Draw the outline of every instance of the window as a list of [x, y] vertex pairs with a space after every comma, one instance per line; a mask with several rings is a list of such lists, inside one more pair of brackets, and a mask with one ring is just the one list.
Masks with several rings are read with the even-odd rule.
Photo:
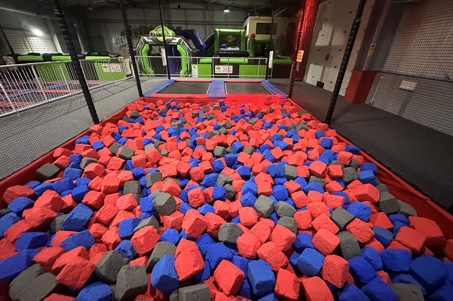
[[[256, 26], [256, 34], [270, 34], [271, 32], [271, 23], [257, 23]], [[277, 25], [275, 22], [272, 27], [272, 34], [276, 34]]]

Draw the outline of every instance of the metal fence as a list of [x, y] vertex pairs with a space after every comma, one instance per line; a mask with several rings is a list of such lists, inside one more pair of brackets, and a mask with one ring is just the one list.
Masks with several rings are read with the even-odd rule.
[[[60, 61], [56, 62], [48, 62], [21, 64], [0, 66], [0, 116], [18, 112], [25, 109], [60, 99], [67, 96], [81, 92], [80, 85], [71, 61]], [[103, 60], [80, 60], [81, 66], [88, 85], [90, 89], [121, 80], [126, 79], [130, 71], [129, 61], [125, 61], [121, 58], [112, 58]]]
[[155, 77], [167, 77], [167, 67], [172, 78], [180, 77], [199, 78], [221, 78], [264, 79], [266, 74], [267, 58], [229, 57], [193, 57], [169, 56], [167, 63], [165, 57], [160, 56], [137, 56], [136, 59], [140, 76]]

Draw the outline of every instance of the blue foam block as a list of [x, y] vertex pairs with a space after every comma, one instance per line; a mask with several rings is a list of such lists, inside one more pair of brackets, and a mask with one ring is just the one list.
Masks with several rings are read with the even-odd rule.
[[343, 289], [343, 290], [340, 294], [338, 300], [341, 301], [369, 301], [370, 299], [356, 286], [352, 284], [346, 284]]
[[27, 197], [17, 197], [19, 198], [15, 198], [9, 205], [8, 203], [8, 208], [13, 212], [19, 215], [21, 215], [23, 210], [29, 208], [33, 206], [34, 202], [33, 200]]
[[421, 290], [424, 296], [425, 295], [427, 294], [426, 290], [412, 275], [404, 273], [400, 273], [402, 274], [398, 274], [392, 278], [392, 282], [395, 283], [402, 283], [415, 285], [419, 287], [420, 287]]
[[358, 177], [359, 181], [365, 184], [369, 183], [367, 184], [377, 185], [376, 177], [373, 171], [369, 170], [361, 170], [359, 173]]
[[[53, 183], [53, 190], [54, 190], [59, 194], [63, 193], [62, 192], [67, 190], [71, 190], [76, 186], [71, 179], [65, 178], [64, 179], [54, 182]], [[80, 177], [79, 179], [81, 179]]]
[[243, 194], [240, 200], [241, 205], [244, 207], [253, 207], [257, 199], [257, 198], [253, 193], [249, 192]]
[[43, 183], [34, 187], [34, 191], [35, 193], [38, 197], [42, 195], [45, 191], [54, 189], [53, 188], [53, 183], [47, 182], [48, 183]]
[[132, 173], [135, 180], [139, 180], [141, 178], [145, 176], [145, 171], [142, 167], [138, 167], [133, 169], [132, 168]]
[[224, 157], [228, 167], [232, 168], [237, 162], [238, 156], [238, 154], [226, 154], [225, 157]]
[[361, 255], [364, 259], [370, 263], [373, 268], [377, 271], [381, 269], [382, 269], [382, 260], [379, 252], [378, 252], [374, 249], [370, 247], [363, 247], [361, 251]]
[[74, 163], [78, 165], [80, 164], [83, 157], [82, 155], [78, 154], [73, 154], [68, 157], [70, 158], [72, 163]]
[[375, 232], [375, 238], [385, 247], [387, 247], [393, 239], [394, 235], [392, 232], [384, 228], [378, 226], [374, 226], [373, 229], [374, 234]]
[[323, 194], [324, 193], [324, 189], [322, 187], [320, 183], [316, 182], [312, 182], [304, 187], [303, 190], [307, 195], [309, 191], [313, 190], [319, 192]]
[[153, 200], [156, 197], [154, 196], [149, 196], [140, 199], [140, 209], [143, 211], [151, 212], [156, 210], [155, 209], [152, 204]]
[[212, 194], [213, 200], [225, 200], [226, 198], [226, 191], [225, 187], [221, 186], [214, 186]]
[[324, 148], [326, 149], [330, 149], [333, 145], [333, 140], [330, 138], [322, 138], [321, 141], [320, 145]]
[[224, 161], [222, 161], [218, 159], [216, 160], [212, 163], [212, 165], [214, 172], [219, 173], [225, 168], [225, 166], [223, 162]]
[[296, 238], [293, 244], [294, 249], [298, 252], [300, 253], [306, 248], [310, 248], [315, 249], [313, 244], [312, 243], [312, 236], [307, 233], [303, 232], [296, 235]]
[[207, 253], [211, 245], [213, 245], [215, 242], [212, 238], [208, 233], [204, 233], [195, 241], [200, 251], [203, 256]]
[[244, 297], [248, 299], [252, 299], [252, 296], [250, 284], [247, 278], [245, 278], [238, 294], [240, 296]]
[[71, 193], [75, 201], [80, 202], [81, 202], [84, 197], [89, 191], [88, 185], [80, 185], [82, 186], [77, 186], [73, 189], [72, 189]]
[[209, 263], [211, 269], [211, 273], [215, 270], [218, 264], [224, 259], [231, 261], [233, 257], [233, 255], [231, 251], [228, 247], [221, 243], [216, 243], [211, 245], [206, 253], [205, 258]]
[[118, 231], [118, 235], [123, 239], [131, 236], [134, 234], [134, 228], [139, 224], [140, 220], [141, 219], [137, 218], [133, 217], [135, 218], [130, 218], [123, 220], [119, 223]]
[[233, 258], [232, 263], [243, 271], [246, 278], [248, 275], [248, 263], [251, 261], [241, 256], [235, 255]]
[[384, 264], [384, 270], [388, 272], [392, 272], [396, 273], [405, 272], [409, 271], [411, 262], [412, 262], [412, 258], [411, 253], [406, 250], [400, 249], [389, 249], [381, 252], [381, 257]]
[[15, 243], [15, 247], [18, 251], [22, 251], [26, 249], [34, 249], [45, 246], [49, 240], [50, 239], [50, 235], [46, 233], [42, 232], [23, 232], [18, 238]]
[[285, 186], [281, 185], [274, 185], [272, 189], [274, 197], [279, 201], [283, 201], [287, 199], [288, 197], [288, 191]]
[[186, 212], [190, 210], [194, 210], [194, 208], [192, 207], [187, 203], [184, 202], [180, 204], [179, 209], [178, 209], [181, 213], [186, 214]]
[[453, 284], [453, 262], [443, 262], [444, 265], [447, 271], [447, 277], [446, 281], [452, 284]]
[[204, 266], [203, 270], [194, 275], [192, 278], [197, 284], [206, 280], [210, 277], [210, 268], [208, 260], [207, 262], [206, 260]]
[[16, 213], [12, 212], [6, 214], [0, 218], [0, 237], [3, 237], [4, 233], [14, 224], [20, 220], [20, 218]]
[[177, 230], [169, 228], [167, 228], [162, 234], [160, 238], [160, 241], [165, 241], [171, 243], [175, 245], [179, 242], [180, 238], [179, 232]]
[[305, 248], [302, 252], [297, 261], [297, 265], [300, 271], [304, 274], [308, 276], [313, 276], [318, 275], [322, 267], [324, 261], [324, 257], [322, 254], [315, 250], [310, 248]]
[[353, 258], [348, 260], [349, 266], [350, 271], [356, 282], [365, 283], [367, 283], [376, 277], [376, 272], [371, 264], [361, 256], [357, 256]]
[[272, 164], [268, 165], [266, 169], [267, 169], [267, 173], [273, 177], [273, 178], [280, 177], [284, 177], [284, 165], [280, 164], [276, 163], [278, 164]]
[[447, 270], [443, 264], [442, 261], [434, 257], [423, 254], [422, 255], [414, 259], [411, 264], [410, 273], [429, 292], [433, 291], [439, 288], [444, 283], [448, 276]]
[[357, 155], [360, 154], [360, 148], [354, 145], [346, 145], [346, 149], [344, 149], [348, 152], [350, 152]]
[[215, 213], [215, 211], [214, 207], [209, 204], [205, 203], [207, 204], [205, 204], [198, 209], [199, 212], [203, 215], [204, 215], [209, 212], [214, 213]]
[[240, 175], [243, 180], [249, 180], [251, 175], [251, 168], [247, 166], [240, 166], [237, 171], [239, 175]]
[[76, 206], [68, 215], [61, 224], [60, 228], [62, 230], [79, 231], [83, 230], [86, 224], [89, 220], [93, 214], [93, 213], [92, 209], [85, 205], [81, 203]]
[[67, 178], [72, 179], [70, 180], [75, 180], [81, 176], [82, 172], [82, 170], [77, 168], [67, 167], [64, 172], [64, 177]]
[[409, 226], [409, 222], [407, 217], [405, 215], [401, 214], [390, 214], [392, 215], [388, 215], [388, 217], [394, 226], [395, 224], [395, 222], [399, 222], [405, 225], [405, 226]]
[[92, 143], [93, 150], [94, 148], [97, 151], [105, 147], [104, 143], [103, 142], [99, 140], [100, 141], [96, 141]]
[[212, 187], [216, 186], [217, 179], [219, 175], [218, 173], [210, 173], [212, 174], [207, 174], [200, 184], [204, 186], [211, 187]]
[[274, 178], [274, 185], [282, 185], [287, 182], [287, 179], [283, 177], [281, 178]]
[[373, 172], [375, 175], [377, 172], [377, 166], [373, 163], [365, 162], [360, 166], [360, 170], [363, 171], [369, 170]]
[[248, 193], [250, 193], [256, 196], [258, 191], [257, 186], [253, 179], [253, 178], [245, 182], [241, 189], [241, 193], [244, 195]]
[[428, 299], [428, 301], [442, 301], [451, 300], [453, 295], [453, 284], [452, 286], [449, 282], [441, 287], [432, 294], [430, 296]]
[[124, 257], [129, 260], [133, 260], [136, 254], [135, 248], [133, 246], [130, 240], [122, 240], [114, 250], [115, 251], [122, 255]]
[[89, 284], [83, 288], [81, 290], [75, 299], [75, 301], [108, 301], [112, 300], [112, 290], [109, 285], [106, 284], [101, 282], [96, 282]]
[[256, 300], [259, 301], [276, 301], [278, 300], [276, 295], [273, 293], [269, 293], [264, 296]]
[[91, 181], [91, 179], [83, 177], [82, 178], [78, 178], [75, 183], [75, 187], [76, 186], [88, 185]]
[[273, 272], [269, 264], [262, 260], [253, 260], [248, 263], [248, 277], [253, 294], [259, 297], [267, 294], [273, 292], [275, 283], [275, 277]]
[[371, 209], [370, 206], [360, 202], [354, 202], [350, 203], [347, 209], [347, 211], [353, 215], [353, 216], [362, 220], [363, 221], [368, 221], [370, 217], [371, 213]]
[[77, 139], [76, 140], [75, 144], [89, 144], [89, 136], [87, 135], [85, 135]]
[[9, 282], [15, 278], [19, 274], [33, 264], [33, 257], [40, 251], [31, 249], [26, 249], [17, 254], [9, 257], [1, 261], [0, 262], [0, 284], [5, 280]]
[[166, 294], [170, 294], [171, 292], [179, 287], [179, 283], [178, 276], [174, 267], [175, 263], [175, 258], [169, 254], [165, 254], [155, 265], [152, 270], [151, 277], [151, 284], [156, 288]]
[[397, 294], [383, 281], [378, 277], [376, 277], [370, 281], [365, 285], [361, 288], [362, 292], [371, 300], [369, 301], [397, 301], [399, 298]]
[[30, 182], [26, 183], [26, 187], [27, 186], [33, 189], [34, 188], [40, 184], [42, 183], [38, 181], [28, 181]]
[[244, 146], [240, 141], [236, 141], [234, 142], [233, 142], [231, 146], [231, 150], [235, 153], [239, 153], [243, 151]]
[[69, 251], [80, 246], [85, 247], [83, 248], [89, 249], [95, 242], [94, 238], [91, 233], [87, 230], [86, 230], [79, 232], [72, 235], [67, 238], [61, 243], [61, 247], [62, 247], [67, 251]]
[[300, 255], [300, 253], [296, 251], [294, 251], [291, 255], [289, 259], [289, 262], [291, 266], [294, 270], [299, 272], [299, 270], [297, 266], [297, 261]]

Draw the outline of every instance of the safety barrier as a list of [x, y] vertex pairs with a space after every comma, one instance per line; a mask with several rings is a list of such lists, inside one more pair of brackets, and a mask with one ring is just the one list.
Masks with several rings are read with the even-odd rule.
[[[71, 61], [60, 61], [56, 62], [46, 62], [8, 65], [0, 66], [0, 116], [18, 112], [25, 109], [60, 99], [81, 92], [81, 88], [73, 65]], [[130, 71], [129, 61], [125, 61], [121, 58], [112, 58], [100, 60], [80, 60], [83, 73], [90, 89], [121, 80], [126, 79]]]
[[167, 59], [160, 55], [156, 56], [137, 56], [136, 59], [140, 76], [153, 77], [167, 77], [167, 67], [171, 78], [185, 77], [192, 78], [229, 78], [252, 79], [264, 79], [266, 74], [267, 62], [266, 58], [230, 57], [193, 57], [169, 56]]

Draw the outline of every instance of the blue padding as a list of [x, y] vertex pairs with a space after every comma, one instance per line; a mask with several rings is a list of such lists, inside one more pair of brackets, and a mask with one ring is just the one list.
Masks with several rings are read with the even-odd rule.
[[213, 80], [211, 83], [211, 84], [208, 91], [208, 98], [224, 98], [226, 93], [225, 92], [225, 85], [224, 80]]
[[270, 92], [275, 95], [281, 95], [281, 98], [285, 99], [288, 98], [288, 94], [285, 93], [273, 85], [267, 80], [263, 80], [262, 82], [261, 80], [261, 85], [267, 89]]
[[156, 94], [160, 92], [174, 83], [174, 80], [166, 80], [165, 82], [144, 93], [145, 98], [146, 97], [150, 97], [154, 94]]

